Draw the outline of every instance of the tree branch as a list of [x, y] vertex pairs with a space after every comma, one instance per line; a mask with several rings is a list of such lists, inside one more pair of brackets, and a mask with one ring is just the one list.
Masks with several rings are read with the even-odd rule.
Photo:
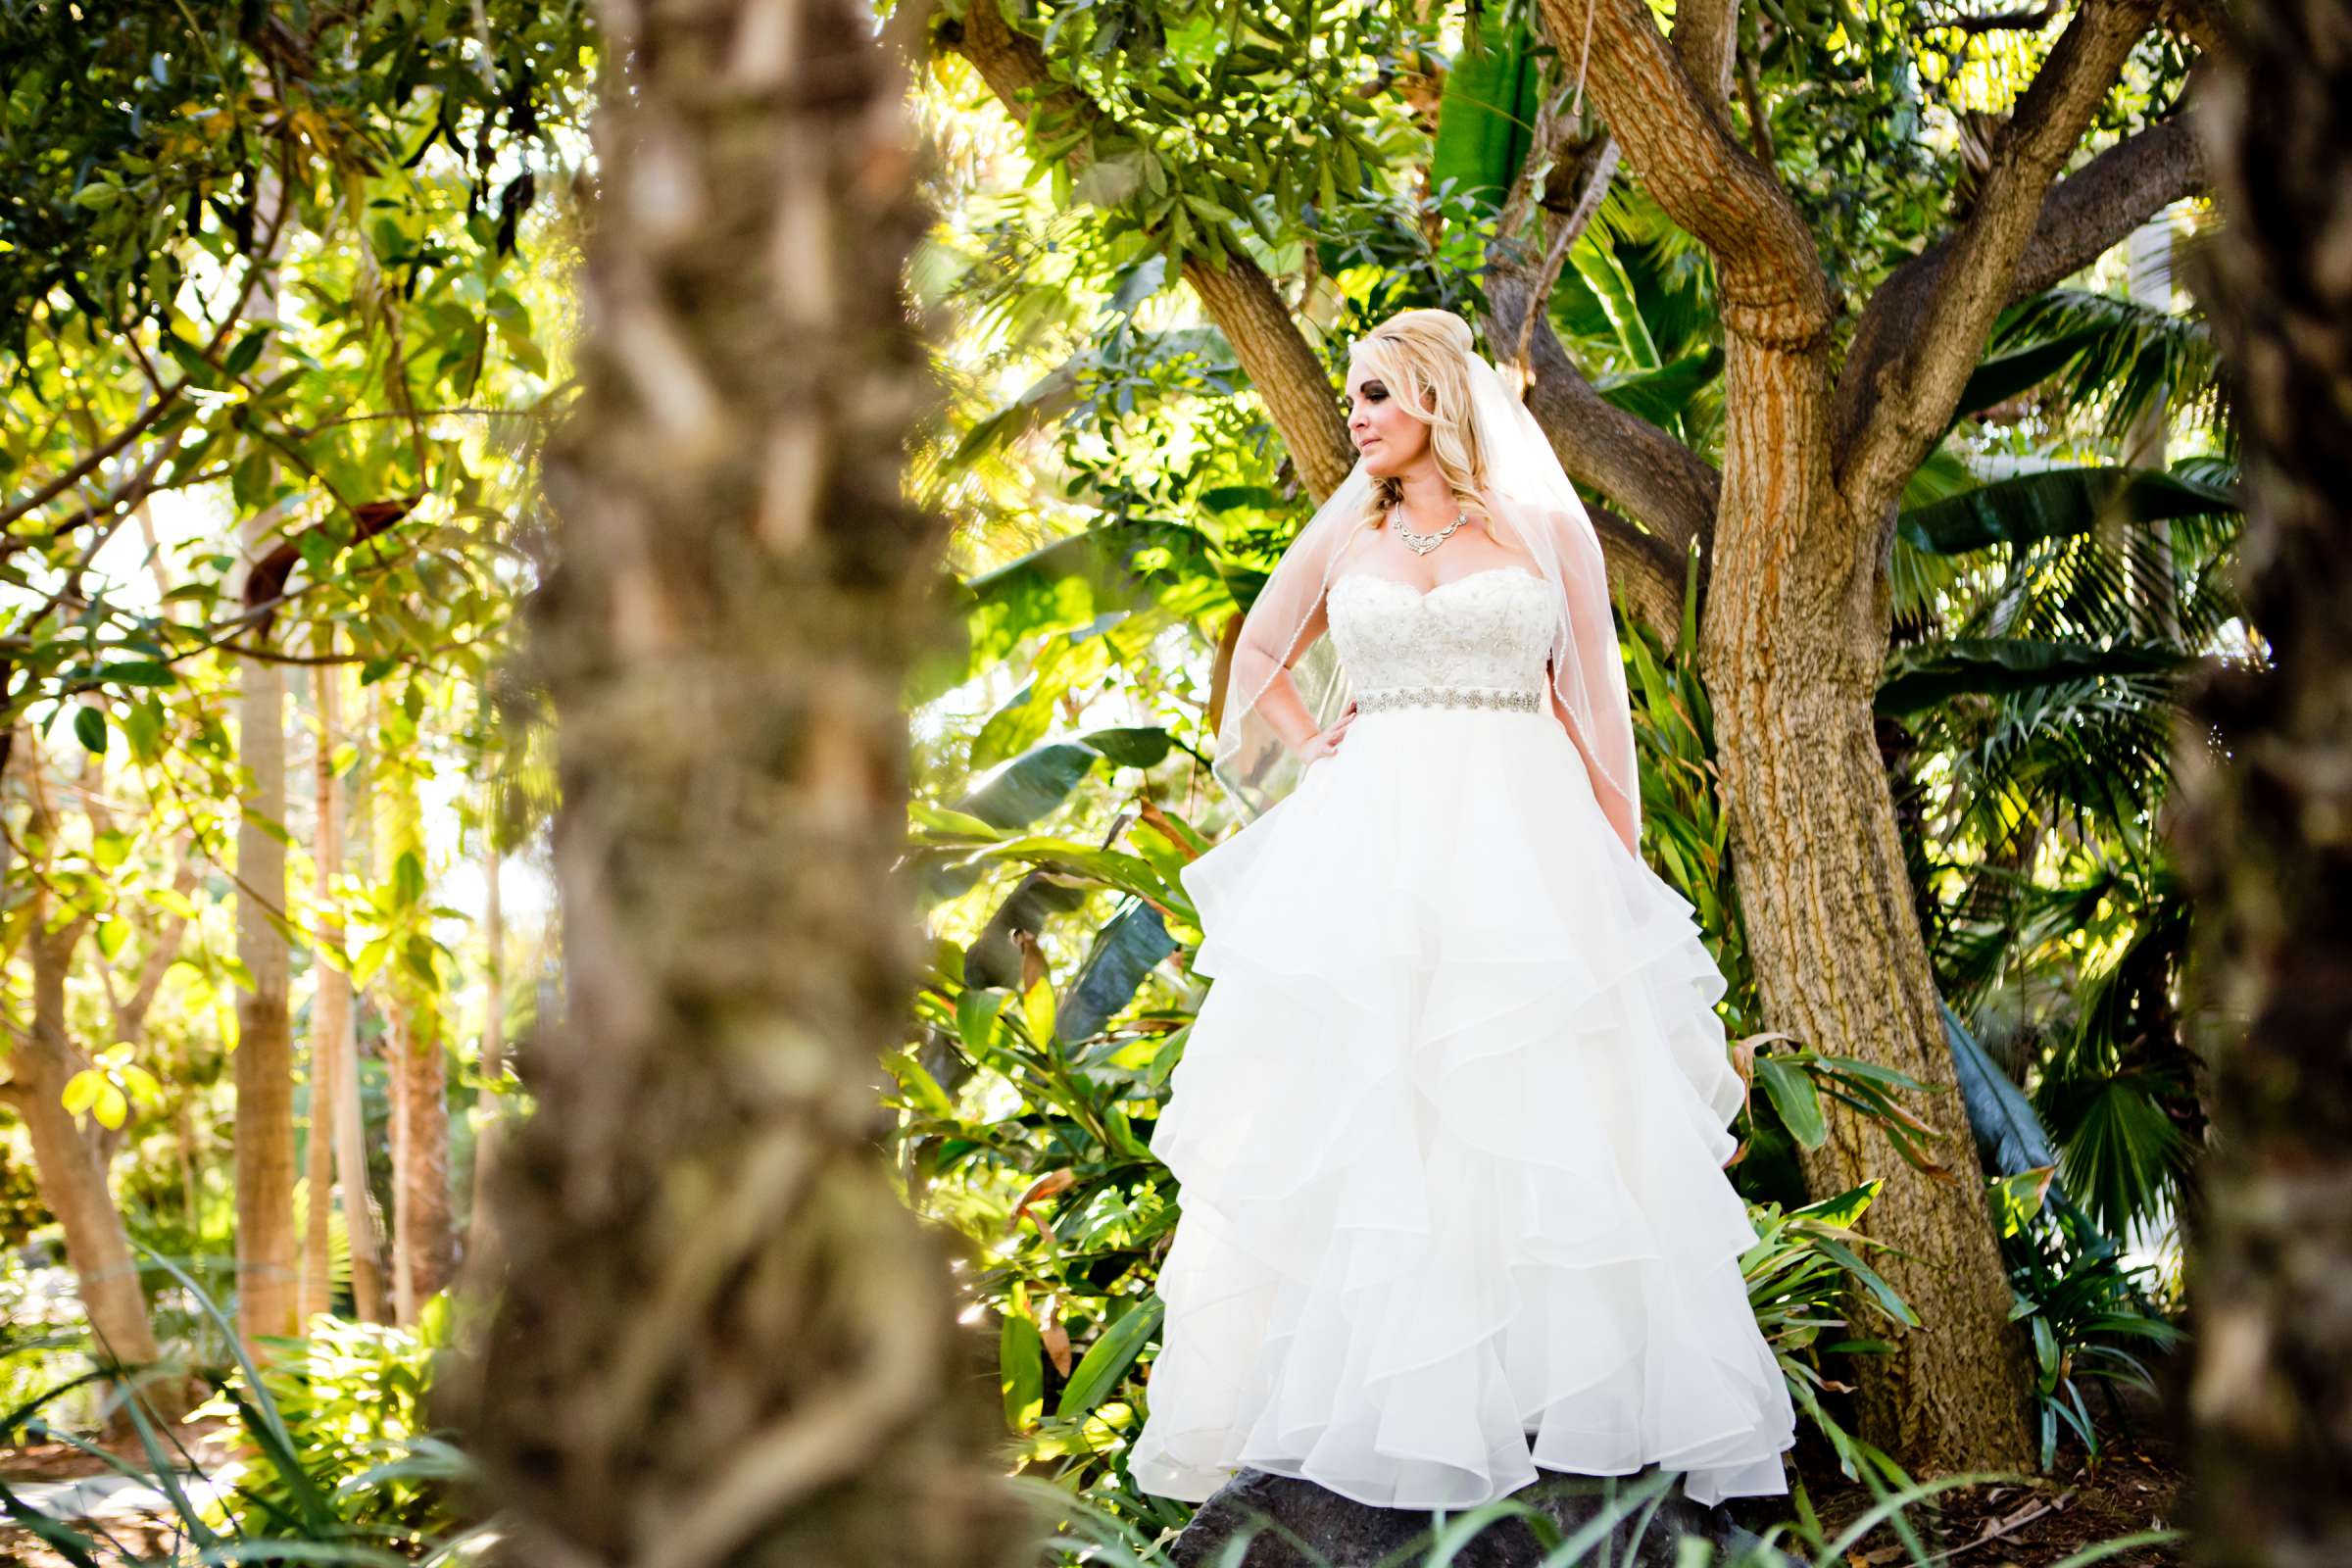
[[1682, 552], [1709, 535], [1718, 482], [1712, 468], [1665, 431], [1602, 400], [1560, 345], [1540, 305], [1551, 294], [1562, 258], [1603, 200], [1619, 162], [1617, 142], [1604, 132], [1590, 130], [1555, 105], [1547, 105], [1538, 119], [1537, 136], [1497, 218], [1498, 236], [1487, 251], [1488, 336], [1500, 357], [1525, 366], [1528, 375], [1527, 405], [1571, 477], [1651, 522], [1650, 532], [1600, 507], [1591, 509], [1616, 584], [1646, 617], [1662, 612], [1669, 617], [1658, 628], [1672, 637], [1683, 590]]
[[[121, 452], [175, 408], [188, 383], [183, 379], [161, 391], [142, 412], [110, 438], [95, 447], [67, 469], [35, 488], [30, 495], [0, 510], [0, 528], [6, 528], [56, 498]], [[84, 521], [94, 513], [84, 512]]]
[[[1539, 317], [1530, 337], [1530, 363], [1534, 377], [1525, 401], [1574, 481], [1602, 493], [1661, 537], [1674, 555], [1675, 592], [1680, 595], [1681, 553], [1710, 538], [1721, 478], [1710, 465], [1661, 428], [1602, 399], [1569, 358], [1549, 324]], [[1487, 290], [1500, 330], [1515, 331], [1528, 308], [1528, 296], [1508, 278], [1496, 278]]]
[[[1229, 265], [1222, 270], [1198, 254], [1187, 254], [1182, 272], [1233, 349], [1282, 435], [1303, 483], [1318, 502], [1338, 487], [1357, 458], [1324, 368], [1266, 274], [1230, 234], [1225, 237]], [[1101, 119], [1101, 111], [1076, 88], [1054, 76], [1041, 44], [1005, 24], [993, 2], [971, 5], [962, 21], [943, 20], [934, 35], [940, 45], [968, 59], [1013, 118], [1024, 123], [1042, 107], [1084, 120]], [[1071, 157], [1081, 163], [1086, 156], [1083, 144]]]
[[1678, 0], [1671, 40], [1676, 54], [1706, 106], [1722, 125], [1728, 136], [1734, 132], [1727, 106], [1732, 85], [1740, 11], [1740, 0]]
[[1847, 395], [1866, 405], [1866, 418], [1835, 471], [1838, 485], [1854, 516], [1874, 516], [1890, 509], [1912, 471], [1940, 438], [1999, 311], [2009, 301], [2018, 267], [2040, 223], [2053, 178], [2084, 133], [2133, 46], [2153, 23], [2159, 0], [2084, 0], [2023, 96], [1997, 144], [1973, 212], [1950, 241], [1926, 305], [1905, 341]]
[[[2162, 209], [2208, 186], [2202, 156], [2191, 121], [2183, 116], [2149, 128], [2110, 148], [2049, 190], [2002, 302], [2004, 306], [2046, 290], [2100, 256]], [[1902, 355], [1924, 352], [1927, 309], [1950, 261], [1954, 240], [1947, 236], [1900, 267], [1875, 293], [1859, 324], [1838, 384], [1835, 429], [1836, 461], [1842, 464], [1865, 423], [1877, 414], [1872, 390]]]
[[1632, 612], [1672, 647], [1680, 632], [1685, 563], [1670, 544], [1602, 506], [1587, 507], [1603, 553], [1612, 586], [1624, 597]]
[[1713, 109], [1653, 21], [1646, 0], [1541, 0], [1542, 17], [1555, 46], [1567, 49], [1582, 38], [1590, 6], [1592, 38], [1589, 87], [1649, 194], [1677, 224], [1705, 244], [1717, 264], [1719, 308], [1727, 334], [1766, 347], [1801, 352], [1819, 343], [1832, 322], [1831, 295], [1810, 231], [1770, 170], [1738, 144], [1723, 113]]
[[2209, 59], [2218, 61], [2229, 57], [2234, 50], [2235, 29], [2229, 17], [2223, 0], [2166, 0], [2162, 19], [2165, 25], [2188, 38]]
[[1967, 14], [1928, 24], [1932, 27], [1950, 28], [1972, 35], [2004, 30], [2039, 30], [2055, 17], [2059, 8], [2057, 0], [2045, 0], [2044, 4], [2030, 10], [1982, 15]]
[[[30, 497], [0, 510], [0, 529], [8, 526], [54, 499], [138, 437], [176, 406], [190, 382], [184, 377], [166, 388], [159, 388], [151, 404], [117, 435], [90, 452], [62, 474], [36, 489]], [[240, 319], [266, 263], [270, 260], [286, 218], [282, 211], [274, 216], [262, 256], [250, 259], [235, 295], [210, 339], [197, 351], [199, 358], [213, 364]]]

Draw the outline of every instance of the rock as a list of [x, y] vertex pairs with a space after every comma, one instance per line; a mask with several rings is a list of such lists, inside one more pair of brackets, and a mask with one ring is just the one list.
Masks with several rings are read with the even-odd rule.
[[[1409, 1547], [1430, 1542], [1437, 1521], [1431, 1511], [1380, 1508], [1358, 1502], [1302, 1480], [1244, 1469], [1202, 1504], [1169, 1548], [1169, 1559], [1180, 1568], [1386, 1568], [1421, 1560]], [[1652, 1467], [1630, 1477], [1590, 1477], [1548, 1473], [1508, 1499], [1534, 1508], [1557, 1524], [1563, 1541], [1613, 1504], [1626, 1510], [1604, 1544], [1597, 1541], [1576, 1561], [1641, 1568], [1676, 1568], [1681, 1537], [1701, 1536], [1716, 1546], [1715, 1562], [1732, 1562], [1756, 1539], [1721, 1505], [1703, 1506], [1687, 1497], [1678, 1472], [1657, 1498], [1658, 1472]], [[1509, 1515], [1489, 1525], [1451, 1558], [1452, 1568], [1538, 1568], [1547, 1553], [1525, 1520]], [[1254, 1526], [1257, 1532], [1238, 1564], [1220, 1554]], [[1446, 1515], [1449, 1525], [1475, 1510]], [[1636, 1491], [1643, 1500], [1625, 1507]]]

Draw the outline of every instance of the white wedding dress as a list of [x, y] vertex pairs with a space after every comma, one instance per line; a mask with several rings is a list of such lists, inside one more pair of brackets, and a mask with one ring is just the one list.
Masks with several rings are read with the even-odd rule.
[[[1330, 585], [1329, 628], [1360, 707], [1334, 755], [1309, 766], [1295, 791], [1184, 869], [1204, 931], [1192, 969], [1212, 977], [1152, 1142], [1181, 1185], [1182, 1216], [1158, 1282], [1166, 1319], [1129, 1469], [1146, 1492], [1201, 1501], [1241, 1466], [1297, 1477], [1375, 1506], [1466, 1509], [1538, 1480], [1538, 1469], [1626, 1476], [1657, 1461], [1698, 1501], [1782, 1492], [1794, 1416], [1783, 1375], [1756, 1326], [1737, 1260], [1757, 1236], [1724, 1170], [1742, 1091], [1711, 1004], [1725, 989], [1684, 900], [1620, 844], [1593, 798], [1576, 746], [1543, 703], [1553, 601], [1543, 579], [1501, 566], [1421, 590], [1352, 570]], [[1381, 694], [1432, 686], [1519, 693], [1521, 706], [1403, 706]]]

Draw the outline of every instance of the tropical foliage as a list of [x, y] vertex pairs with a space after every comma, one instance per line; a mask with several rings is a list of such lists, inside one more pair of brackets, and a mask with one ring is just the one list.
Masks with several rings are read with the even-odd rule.
[[[534, 1031], [563, 1010], [548, 821], [558, 804], [544, 666], [517, 661], [517, 605], [566, 587], [539, 497], [542, 439], [575, 403], [575, 270], [604, 168], [587, 135], [597, 74], [631, 91], [584, 7], [506, 0], [216, 7], [26, 0], [0, 19], [0, 1240], [16, 1250], [0, 1367], [14, 1434], [126, 1440], [166, 1476], [184, 1409], [242, 1435], [238, 1466], [187, 1494], [174, 1556], [222, 1560], [303, 1541], [368, 1562], [460, 1550], [470, 1466], [425, 1403], [454, 1326], [443, 1267], [497, 1255], [475, 1197], [507, 1119], [533, 1111]], [[1158, 1270], [1183, 1203], [1151, 1140], [1205, 991], [1182, 867], [1238, 825], [1206, 772], [1232, 629], [1327, 480], [1298, 422], [1327, 418], [1350, 339], [1402, 306], [1459, 309], [1499, 363], [1569, 363], [1614, 429], [1657, 432], [1717, 477], [1738, 435], [1722, 269], [1628, 160], [1541, 5], [962, 0], [925, 15], [914, 110], [935, 217], [906, 281], [932, 327], [945, 412], [910, 452], [906, 489], [953, 528], [927, 603], [944, 626], [901, 696], [912, 738], [902, 889], [923, 920], [924, 977], [876, 1071], [876, 1128], [907, 1201], [953, 1239], [966, 1315], [993, 1345], [1004, 1467], [1042, 1489], [1073, 1560], [1142, 1560], [1191, 1510], [1135, 1489], [1124, 1450], [1150, 1407]], [[1859, 1432], [1854, 1370], [1923, 1316], [1892, 1283], [1869, 1211], [1896, 1174], [1985, 1195], [2030, 1360], [2038, 1463], [2097, 1452], [2116, 1383], [2146, 1385], [2178, 1335], [2177, 1222], [2206, 1148], [2205, 1030], [2182, 985], [2198, 925], [2169, 848], [2180, 690], [2203, 664], [2262, 656], [2234, 591], [2239, 464], [2204, 321], [2168, 284], [2207, 220], [2192, 199], [2137, 238], [2004, 308], [1931, 453], [1906, 471], [1883, 576], [1892, 639], [1871, 710], [1961, 1102], [1858, 1052], [1774, 1028], [1704, 634], [1721, 552], [1679, 547], [1580, 468], [1621, 571], [1620, 634], [1642, 751], [1645, 858], [1693, 906], [1725, 978], [1724, 1044], [1751, 1084], [1732, 1176], [1760, 1234], [1740, 1266], [1805, 1422], [1804, 1465], [1885, 1495], [1876, 1525], [1929, 1491]], [[1731, 9], [1737, 134], [1787, 190], [1839, 297], [1867, 300], [1987, 196], [1999, 124], [2068, 20], [1980, 28], [1867, 0]], [[239, 1335], [240, 1149], [261, 1146], [234, 1075], [266, 981], [247, 956], [256, 924], [289, 943], [289, 1135], [307, 1298], [299, 1340]], [[2083, 139], [2089, 157], [2173, 123], [2198, 49], [2151, 24]], [[98, 1314], [91, 1228], [120, 1246], [171, 1389], [140, 1405]], [[1877, 1176], [1809, 1193], [1805, 1158], [1859, 1115]], [[264, 668], [286, 680], [280, 803], [255, 793], [272, 740], [245, 704]], [[1781, 1545], [1826, 1564], [1869, 1528], [1826, 1529], [1800, 1485]], [[108, 1544], [10, 1504], [62, 1556], [103, 1560]], [[287, 848], [284, 887], [254, 887], [240, 827]], [[680, 390], [663, 342], [637, 344], [649, 406]], [[1288, 360], [1237, 327], [1237, 300], [1281, 321]]]

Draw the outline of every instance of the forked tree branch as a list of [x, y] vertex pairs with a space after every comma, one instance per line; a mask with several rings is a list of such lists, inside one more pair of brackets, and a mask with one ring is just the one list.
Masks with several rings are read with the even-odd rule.
[[1567, 51], [1580, 42], [1590, 20], [1592, 42], [1588, 86], [1648, 193], [1676, 223], [1706, 246], [1716, 263], [1719, 306], [1727, 334], [1766, 347], [1801, 352], [1819, 343], [1832, 321], [1829, 289], [1809, 228], [1771, 172], [1742, 147], [1654, 23], [1646, 0], [1540, 0], [1544, 22], [1554, 47]]
[[[2100, 256], [2167, 205], [2207, 188], [2206, 171], [2194, 129], [2185, 116], [2150, 127], [2110, 148], [2050, 188], [2006, 290], [2004, 306], [2043, 291]], [[1954, 240], [1947, 236], [1896, 270], [1876, 291], [1857, 328], [1838, 384], [1836, 417], [1836, 459], [1841, 465], [1861, 431], [1880, 412], [1873, 389], [1902, 355], [1921, 351], [1928, 309], [1950, 261]]]
[[2037, 229], [2053, 178], [2082, 136], [2130, 53], [2154, 22], [2159, 0], [2084, 0], [2024, 94], [1995, 147], [1973, 213], [1949, 241], [1925, 306], [1891, 355], [1864, 367], [1868, 379], [1847, 394], [1868, 407], [1835, 475], [1851, 515], [1873, 518], [1889, 512], [1912, 471], [1939, 440], [1999, 311], [2008, 303], [2019, 265]]
[[1683, 583], [1682, 551], [1710, 527], [1716, 479], [1711, 468], [1664, 430], [1602, 400], [1559, 343], [1541, 307], [1554, 287], [1566, 247], [1574, 243], [1605, 196], [1620, 160], [1615, 138], [1587, 129], [1555, 103], [1539, 116], [1537, 136], [1497, 218], [1496, 240], [1487, 251], [1488, 334], [1499, 360], [1524, 361], [1530, 377], [1526, 404], [1571, 477], [1652, 522], [1649, 532], [1603, 507], [1591, 509], [1614, 580], [1638, 612], [1670, 638], [1679, 619]]
[[1740, 0], [1679, 0], [1670, 42], [1705, 105], [1731, 134], [1729, 96], [1732, 88], [1740, 11]]

